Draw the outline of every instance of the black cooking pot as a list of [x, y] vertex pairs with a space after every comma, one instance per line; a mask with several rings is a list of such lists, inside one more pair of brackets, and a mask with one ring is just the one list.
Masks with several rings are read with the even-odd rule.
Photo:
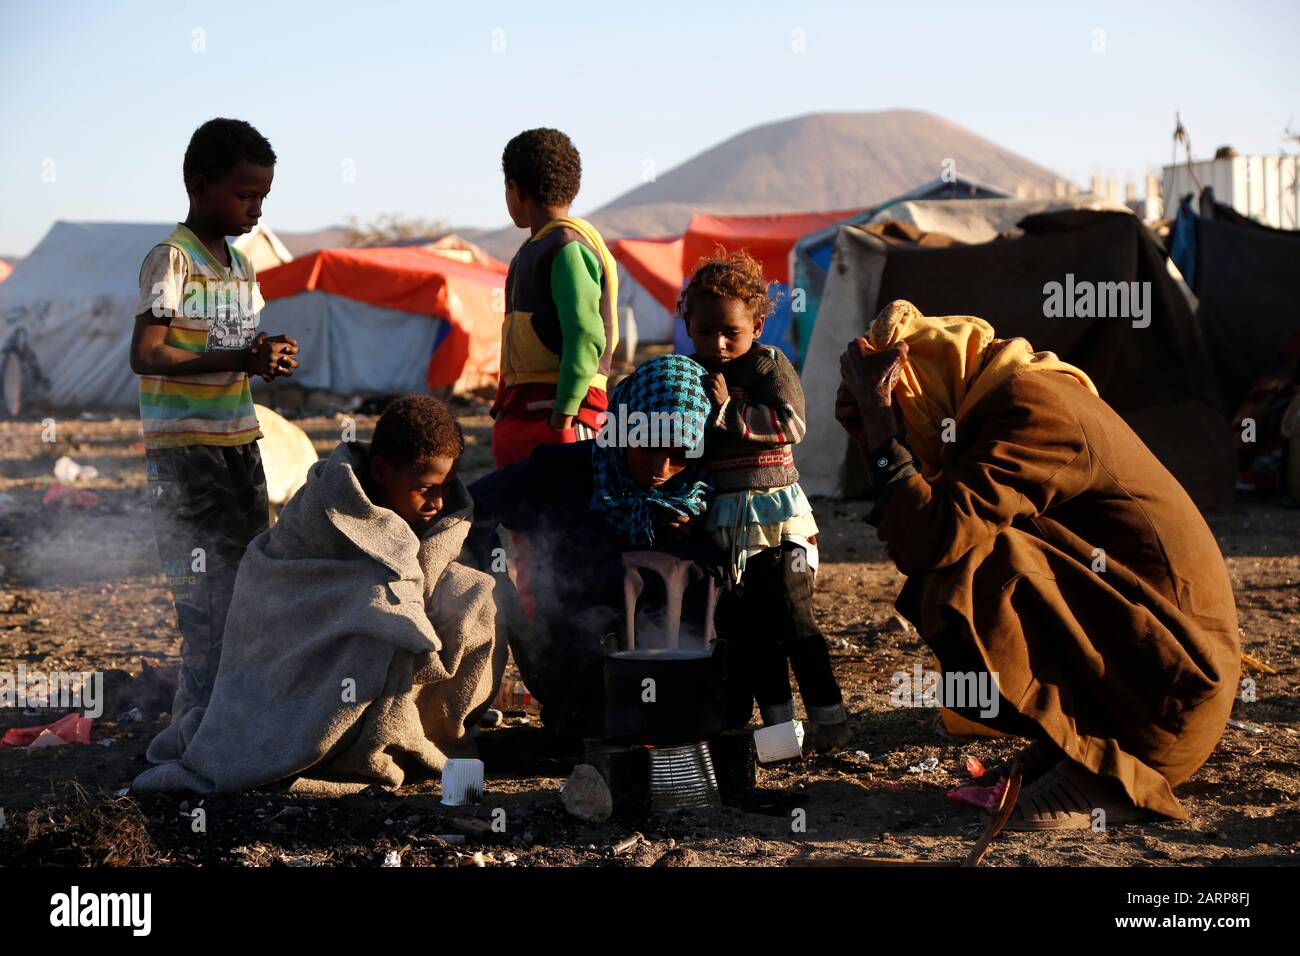
[[624, 742], [663, 745], [701, 741], [720, 733], [723, 728], [722, 678], [725, 649], [722, 641], [716, 640], [700, 648], [616, 650], [613, 638], [607, 639], [604, 670], [605, 731], [607, 737]]

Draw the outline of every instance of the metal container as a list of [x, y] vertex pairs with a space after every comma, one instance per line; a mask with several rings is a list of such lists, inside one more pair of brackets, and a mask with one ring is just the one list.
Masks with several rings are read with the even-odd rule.
[[722, 652], [713, 653], [719, 642], [715, 642], [706, 649], [663, 649], [627, 650], [608, 653], [604, 663], [605, 732], [608, 737], [624, 742], [668, 745], [708, 739], [723, 730], [723, 711], [721, 693]]
[[664, 812], [707, 809], [720, 807], [721, 801], [709, 746], [705, 741], [678, 746], [649, 748], [649, 772], [651, 809], [656, 812]]
[[731, 806], [743, 804], [750, 796], [756, 784], [756, 757], [752, 732], [747, 729], [725, 733], [708, 741], [713, 760], [722, 803]]

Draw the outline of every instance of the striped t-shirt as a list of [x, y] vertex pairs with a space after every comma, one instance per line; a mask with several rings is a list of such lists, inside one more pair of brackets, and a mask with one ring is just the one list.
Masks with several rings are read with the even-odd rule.
[[[171, 314], [165, 344], [197, 354], [217, 350], [247, 350], [254, 339], [263, 302], [250, 261], [230, 246], [231, 268], [224, 267], [189, 229], [179, 223], [170, 235], [146, 256], [139, 275], [140, 297], [135, 313]], [[253, 404], [246, 371], [177, 375], [140, 375], [139, 402], [146, 448], [198, 445], [237, 446], [259, 439], [261, 435]]]

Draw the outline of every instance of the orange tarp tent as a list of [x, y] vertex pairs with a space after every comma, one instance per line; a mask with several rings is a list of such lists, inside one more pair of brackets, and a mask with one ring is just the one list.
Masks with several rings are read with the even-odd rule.
[[468, 263], [416, 247], [383, 247], [379, 248], [341, 248], [321, 250], [259, 274], [260, 288], [267, 301], [310, 291], [321, 291], [384, 308], [442, 319], [450, 325], [430, 359], [426, 376], [430, 390], [450, 386], [461, 392], [493, 383], [499, 374], [501, 331], [504, 313], [505, 264], [494, 261], [484, 264]]
[[861, 210], [746, 216], [723, 216], [697, 215], [693, 216], [683, 237], [682, 259], [683, 273], [689, 274], [701, 258], [714, 256], [720, 244], [730, 253], [744, 248], [762, 264], [765, 276], [769, 281], [788, 284], [790, 280], [790, 254], [799, 238], [852, 216]]
[[654, 239], [619, 239], [611, 245], [611, 253], [630, 275], [658, 302], [671, 311], [675, 308], [676, 302], [683, 281], [682, 262], [683, 237]]
[[614, 243], [611, 251], [624, 268], [665, 308], [674, 309], [683, 283], [700, 259], [713, 256], [720, 245], [730, 253], [744, 248], [762, 264], [766, 276], [770, 281], [789, 285], [790, 277], [790, 254], [799, 238], [851, 217], [862, 210], [837, 211], [747, 216], [720, 216], [697, 214], [693, 216], [683, 237], [662, 239], [622, 239]]

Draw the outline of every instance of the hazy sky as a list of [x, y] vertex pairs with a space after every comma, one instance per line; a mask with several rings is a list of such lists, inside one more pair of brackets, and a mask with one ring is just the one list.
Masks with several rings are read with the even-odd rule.
[[172, 221], [186, 214], [180, 159], [194, 126], [216, 114], [248, 119], [270, 139], [280, 159], [263, 220], [274, 228], [300, 231], [390, 212], [487, 227], [505, 223], [499, 162], [504, 142], [519, 129], [546, 124], [567, 130], [584, 154], [584, 184], [575, 209], [586, 212], [639, 183], [647, 158], [661, 171], [754, 124], [811, 112], [919, 108], [939, 114], [1084, 185], [1093, 174], [1137, 179], [1169, 160], [1174, 112], [1180, 110], [1199, 156], [1229, 142], [1241, 152], [1279, 152], [1283, 128], [1300, 126], [1300, 4], [1289, 2], [951, 3], [618, 3], [172, 2], [0, 0], [0, 253], [26, 254], [55, 219]]

